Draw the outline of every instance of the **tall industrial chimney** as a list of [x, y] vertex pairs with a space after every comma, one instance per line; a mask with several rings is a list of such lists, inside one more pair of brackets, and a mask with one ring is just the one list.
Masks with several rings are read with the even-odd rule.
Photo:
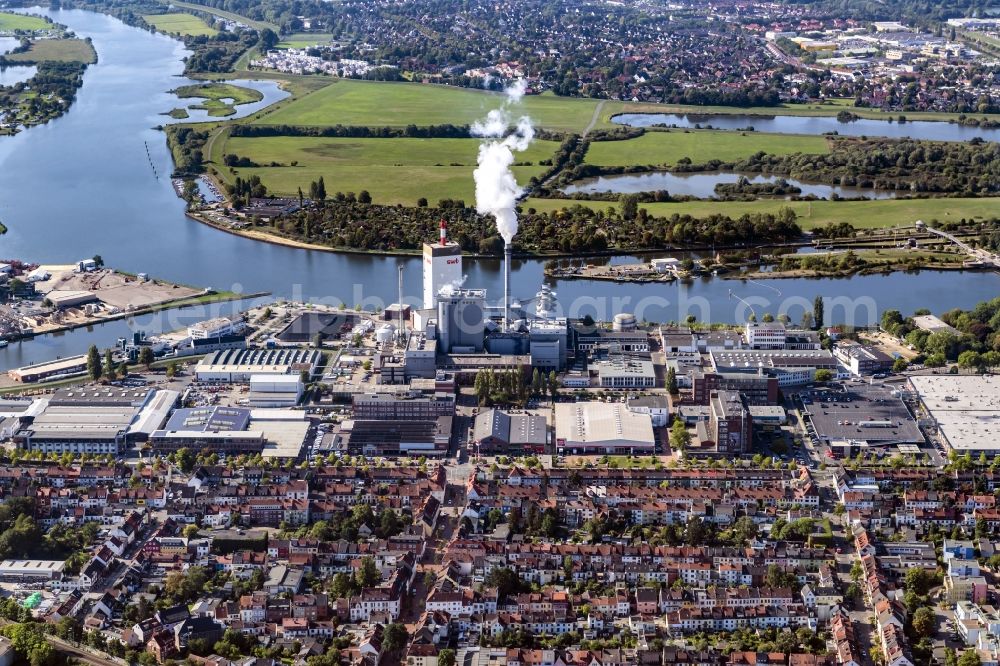
[[399, 311], [399, 327], [397, 331], [397, 339], [401, 342], [405, 341], [404, 317], [403, 308], [403, 270], [404, 270], [402, 262], [398, 262], [398, 302], [397, 300]]
[[504, 315], [503, 322], [505, 331], [510, 329], [510, 279], [511, 257], [512, 252], [511, 245], [508, 241], [504, 248], [504, 297], [503, 309]]
[[439, 241], [441, 246], [445, 246], [447, 243], [447, 223], [443, 218], [440, 223]]

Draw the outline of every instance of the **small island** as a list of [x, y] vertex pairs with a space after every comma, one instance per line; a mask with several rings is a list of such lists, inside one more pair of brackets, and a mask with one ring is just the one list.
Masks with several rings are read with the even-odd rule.
[[[205, 110], [210, 117], [224, 117], [236, 114], [236, 106], [258, 102], [263, 99], [263, 94], [256, 90], [222, 82], [211, 82], [213, 83], [195, 84], [183, 86], [173, 91], [179, 98], [196, 98], [204, 100], [187, 108], [197, 110]], [[184, 118], [188, 117], [187, 109], [175, 108], [167, 114], [174, 118]]]
[[0, 55], [0, 68], [23, 68], [27, 76], [21, 81], [0, 87], [0, 134], [12, 135], [25, 128], [45, 123], [64, 114], [73, 103], [77, 91], [82, 84], [83, 74], [87, 66], [97, 62], [97, 55], [89, 39], [79, 39], [74, 33], [44, 17], [0, 11], [0, 36], [19, 38], [19, 44], [7, 53]]

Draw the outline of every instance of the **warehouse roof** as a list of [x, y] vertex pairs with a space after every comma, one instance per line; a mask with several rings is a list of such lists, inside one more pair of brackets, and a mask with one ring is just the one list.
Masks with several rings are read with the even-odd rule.
[[528, 414], [509, 414], [500, 410], [493, 409], [480, 413], [475, 419], [474, 437], [475, 441], [482, 441], [490, 437], [511, 444], [519, 445], [530, 444], [544, 445], [547, 441], [547, 422], [544, 416]]
[[910, 382], [919, 394], [924, 406], [937, 423], [938, 428], [952, 448], [960, 452], [975, 451], [1000, 451], [1000, 378], [992, 376], [966, 375], [921, 375], [911, 377]]
[[633, 441], [654, 444], [654, 436], [650, 415], [632, 412], [622, 403], [582, 402], [580, 403], [556, 403], [556, 438], [567, 443], [587, 443], [592, 444], [604, 442]]

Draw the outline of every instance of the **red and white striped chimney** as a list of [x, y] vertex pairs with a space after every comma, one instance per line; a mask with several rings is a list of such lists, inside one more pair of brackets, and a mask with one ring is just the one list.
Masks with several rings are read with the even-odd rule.
[[443, 218], [440, 223], [440, 245], [444, 247], [447, 243], [447, 223]]

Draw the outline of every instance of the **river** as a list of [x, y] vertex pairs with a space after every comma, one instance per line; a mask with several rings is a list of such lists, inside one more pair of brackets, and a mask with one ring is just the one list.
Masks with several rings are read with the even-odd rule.
[[[87, 69], [75, 103], [64, 117], [0, 140], [0, 218], [10, 229], [0, 240], [0, 257], [64, 265], [99, 253], [110, 266], [178, 282], [246, 292], [270, 291], [278, 297], [374, 307], [396, 301], [398, 264], [404, 266], [404, 298], [415, 303], [421, 292], [421, 259], [339, 254], [297, 249], [254, 241], [220, 231], [189, 220], [166, 175], [173, 167], [162, 133], [154, 128], [166, 121], [161, 114], [181, 104], [169, 91], [189, 82], [182, 74], [184, 45], [169, 37], [132, 28], [111, 17], [85, 11], [32, 8], [93, 41], [100, 61]], [[728, 294], [768, 301], [754, 305], [777, 313], [782, 302], [795, 321], [817, 294], [840, 299], [851, 307], [827, 307], [828, 320], [866, 323], [877, 318], [877, 309], [895, 307], [906, 313], [923, 306], [938, 312], [953, 307], [969, 307], [1000, 292], [1000, 276], [988, 273], [922, 273], [915, 275], [868, 276], [841, 280], [790, 280], [755, 283], [714, 279], [697, 280], [689, 285], [634, 285], [581, 281], [559, 281], [555, 286], [564, 311], [575, 316], [589, 313], [606, 320], [619, 311], [633, 311], [650, 320], [681, 320], [689, 311], [701, 320], [735, 321], [744, 316], [743, 306]], [[124, 321], [13, 344], [0, 352], [0, 369], [84, 352], [89, 344], [112, 344], [130, 325]], [[521, 300], [530, 299], [544, 281], [542, 261], [514, 261], [511, 292]], [[467, 285], [486, 288], [495, 300], [502, 292], [502, 268], [497, 260], [467, 261]], [[157, 331], [185, 321], [166, 313], [139, 320], [135, 327]], [[184, 312], [199, 319], [232, 309], [229, 305]]]
[[904, 123], [864, 118], [844, 123], [833, 116], [763, 116], [741, 114], [691, 114], [639, 113], [635, 114], [621, 114], [611, 118], [614, 123], [636, 127], [650, 127], [656, 125], [675, 126], [679, 128], [711, 127], [716, 129], [741, 130], [750, 127], [759, 132], [784, 134], [821, 135], [835, 132], [840, 135], [897, 138], [913, 138], [944, 141], [967, 141], [974, 138], [980, 138], [992, 141], [1000, 141], [1000, 129], [986, 129], [940, 121], [908, 121]]

